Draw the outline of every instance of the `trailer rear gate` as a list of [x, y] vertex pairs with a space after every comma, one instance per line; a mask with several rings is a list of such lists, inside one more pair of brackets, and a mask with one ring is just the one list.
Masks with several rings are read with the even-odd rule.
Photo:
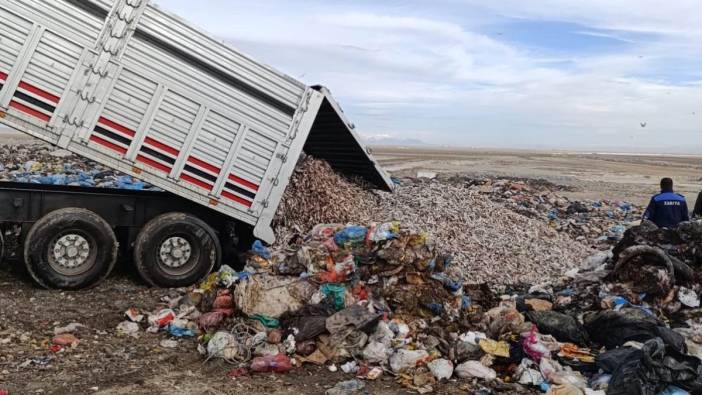
[[391, 182], [366, 150], [338, 105], [325, 88], [311, 88], [243, 55], [143, 0], [2, 0], [0, 8], [0, 121], [7, 125], [133, 176], [253, 226], [256, 237], [271, 243], [275, 238], [270, 224], [300, 153], [304, 150], [328, 161], [338, 170], [363, 177], [382, 189], [391, 189]]

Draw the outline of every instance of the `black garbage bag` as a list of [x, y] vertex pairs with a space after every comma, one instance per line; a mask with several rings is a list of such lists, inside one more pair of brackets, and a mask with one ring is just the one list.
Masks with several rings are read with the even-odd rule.
[[573, 317], [565, 314], [552, 311], [533, 311], [526, 313], [527, 319], [536, 325], [541, 333], [553, 335], [559, 342], [568, 342], [583, 346], [587, 346], [589, 342], [588, 334], [584, 327]]
[[607, 373], [612, 374], [620, 368], [626, 361], [637, 360], [641, 358], [642, 351], [632, 347], [620, 347], [598, 355], [596, 358], [596, 367]]
[[656, 338], [646, 342], [641, 350], [637, 350], [626, 352], [619, 352], [615, 355], [608, 356], [613, 350], [599, 357], [598, 362], [601, 366], [603, 360], [607, 361], [607, 368], [611, 368], [616, 360], [620, 365], [612, 372], [612, 377], [607, 390], [607, 395], [655, 395], [670, 385], [676, 386], [694, 394], [702, 393], [702, 362], [697, 358], [682, 354], [665, 344], [662, 339]]
[[610, 350], [621, 346], [630, 341], [634, 341], [642, 343], [654, 338], [661, 338], [665, 344], [683, 354], [687, 352], [687, 348], [684, 337], [661, 324], [656, 318], [644, 315], [642, 311], [637, 309], [623, 309], [619, 311], [603, 311], [585, 317], [585, 328], [591, 340], [596, 343], [603, 345]]
[[323, 334], [327, 331], [326, 326], [326, 319], [337, 312], [331, 304], [323, 303], [319, 304], [307, 305], [293, 312], [287, 312], [280, 317], [281, 327], [286, 330], [286, 333], [294, 333], [296, 341], [300, 342], [314, 339]]

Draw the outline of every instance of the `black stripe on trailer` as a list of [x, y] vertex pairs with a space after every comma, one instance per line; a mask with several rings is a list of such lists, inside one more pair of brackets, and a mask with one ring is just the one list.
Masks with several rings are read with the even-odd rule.
[[109, 11], [104, 9], [98, 5], [89, 0], [63, 0], [68, 3], [86, 12], [91, 15], [100, 19], [106, 19], [109, 14]]
[[55, 110], [55, 106], [53, 106], [18, 90], [14, 93], [14, 97], [43, 110], [47, 111], [53, 114]]
[[153, 157], [173, 165], [175, 164], [175, 159], [172, 158], [155, 150], [152, 149], [145, 146], [142, 146], [140, 150], [141, 152], [149, 155]]
[[211, 175], [203, 171], [193, 167], [189, 165], [185, 165], [184, 170], [196, 175], [200, 177], [208, 180], [214, 183], [215, 182], [217, 181], [217, 177]]
[[120, 135], [110, 131], [102, 127], [98, 126], [97, 125], [94, 129], [95, 132], [100, 134], [113, 140], [119, 142], [128, 146], [133, 142], [129, 139]]
[[255, 199], [256, 195], [256, 194], [235, 185], [231, 183], [228, 182], [225, 184], [226, 188], [227, 188], [240, 194], [250, 198], [251, 200]]

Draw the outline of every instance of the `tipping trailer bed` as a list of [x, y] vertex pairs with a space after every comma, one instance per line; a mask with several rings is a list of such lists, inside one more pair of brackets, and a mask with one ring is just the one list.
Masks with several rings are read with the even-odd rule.
[[243, 55], [143, 0], [1, 0], [0, 8], [0, 121], [11, 127], [151, 183], [161, 188], [253, 226], [255, 236], [267, 242], [273, 242], [275, 237], [270, 224], [297, 160], [303, 149], [330, 162], [332, 166], [344, 172], [361, 176], [382, 189], [391, 189], [391, 182], [367, 152], [327, 89], [309, 87]]
[[[148, 0], [0, 0], [0, 123], [150, 183], [170, 193], [181, 208], [144, 221], [133, 244], [134, 261], [144, 281], [154, 285], [179, 286], [191, 284], [221, 262], [221, 221], [252, 227], [253, 236], [271, 244], [276, 239], [270, 225], [302, 151], [328, 161], [335, 170], [362, 178], [380, 189], [392, 190], [392, 183], [361, 142], [353, 127], [325, 87], [310, 87], [244, 55], [151, 4]], [[98, 210], [86, 210], [85, 197], [95, 192], [75, 191], [77, 199], [58, 199], [64, 194], [38, 190], [33, 199], [40, 195], [43, 206], [57, 209], [23, 219], [24, 264], [34, 279], [43, 286], [73, 289], [93, 285], [110, 273], [120, 241], [115, 234], [119, 222]], [[17, 193], [18, 187], [0, 187], [2, 197]], [[222, 216], [214, 221], [194, 206]], [[0, 228], [11, 223], [17, 218], [0, 218]], [[99, 198], [106, 205], [114, 205], [102, 191]], [[114, 214], [115, 207], [100, 207]]]

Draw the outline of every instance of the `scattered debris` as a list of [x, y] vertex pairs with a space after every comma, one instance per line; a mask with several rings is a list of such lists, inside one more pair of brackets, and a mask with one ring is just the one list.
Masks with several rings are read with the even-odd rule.
[[[329, 370], [352, 374], [361, 379], [377, 379], [389, 367], [401, 385], [424, 394], [433, 391], [436, 385], [454, 377], [475, 380], [496, 388], [510, 380], [554, 394], [584, 393], [596, 390], [590, 385], [596, 378], [598, 388], [662, 389], [671, 384], [688, 391], [702, 390], [702, 362], [688, 351], [688, 344], [700, 344], [702, 340], [695, 329], [702, 325], [702, 313], [693, 306], [701, 287], [687, 276], [676, 276], [672, 264], [664, 271], [669, 293], [653, 293], [622, 275], [622, 261], [636, 269], [678, 258], [677, 268], [687, 264], [696, 279], [701, 274], [694, 255], [668, 256], [662, 245], [631, 245], [631, 234], [641, 234], [641, 227], [632, 228], [617, 248], [590, 271], [574, 269], [572, 275], [528, 286], [493, 287], [461, 281], [451, 274], [454, 261], [430, 235], [413, 230], [395, 222], [367, 226], [326, 224], [317, 226], [280, 251], [254, 244], [243, 272], [236, 273], [237, 282], [228, 281], [233, 269], [226, 267], [183, 295], [203, 294], [199, 304], [157, 311], [149, 316], [149, 322], [162, 326], [159, 332], [169, 332], [163, 318], [173, 316], [177, 321], [222, 311], [222, 317], [198, 339], [208, 358], [222, 358], [249, 372], [287, 373], [300, 364], [327, 365]], [[330, 390], [353, 393], [359, 389], [349, 381]], [[653, 247], [656, 252], [632, 261], [632, 251], [650, 252]], [[645, 367], [636, 361], [644, 359], [659, 362]], [[222, 295], [259, 295], [254, 303], [251, 296], [226, 298]], [[690, 331], [669, 329], [670, 322]], [[691, 246], [677, 243], [676, 252]], [[267, 305], [258, 309], [259, 301], [267, 300]], [[601, 370], [609, 375], [607, 379], [596, 373]], [[633, 383], [628, 377], [644, 377]], [[384, 237], [376, 237], [380, 228]]]
[[119, 173], [105, 166], [61, 149], [54, 149], [45, 144], [20, 144], [16, 145], [3, 146], [3, 150], [13, 155], [0, 156], [0, 181], [6, 181], [50, 185], [59, 185], [89, 187], [111, 188], [137, 190], [159, 190], [151, 185]]

